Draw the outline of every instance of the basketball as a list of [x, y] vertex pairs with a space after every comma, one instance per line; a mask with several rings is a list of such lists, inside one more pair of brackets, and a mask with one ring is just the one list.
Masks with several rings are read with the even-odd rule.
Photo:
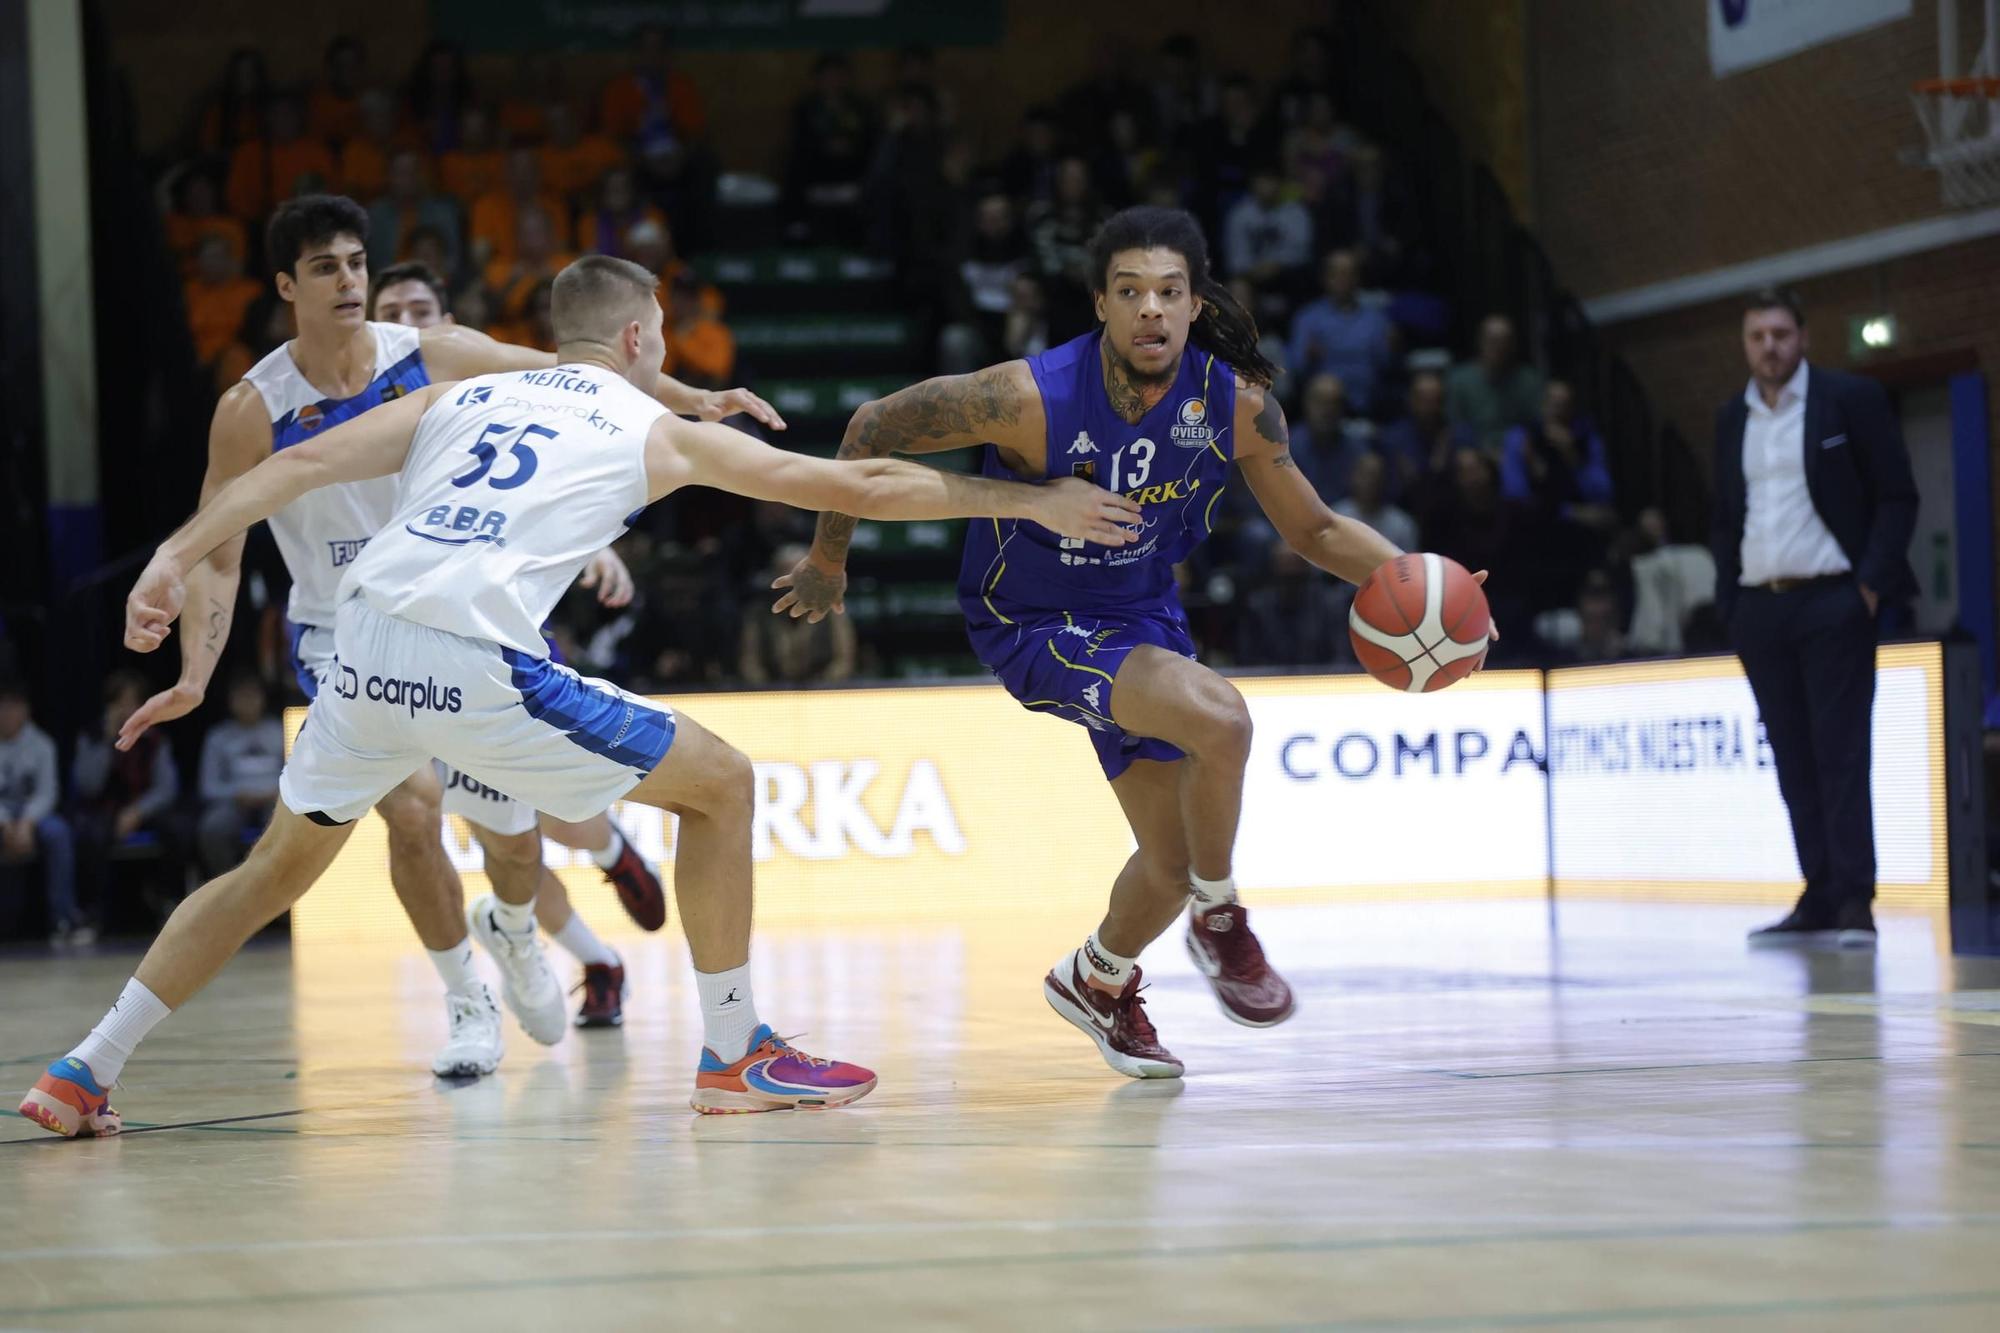
[[1489, 606], [1479, 583], [1459, 563], [1437, 554], [1415, 553], [1399, 556], [1378, 567], [1357, 590], [1349, 615], [1350, 638], [1358, 659], [1371, 676], [1394, 689], [1415, 693], [1439, 690], [1476, 671], [1486, 658], [1491, 622]]

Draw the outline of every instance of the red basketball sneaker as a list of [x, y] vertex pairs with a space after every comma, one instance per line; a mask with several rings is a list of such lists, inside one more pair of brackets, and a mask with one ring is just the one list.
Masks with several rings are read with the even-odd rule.
[[1234, 902], [1206, 911], [1191, 911], [1186, 939], [1188, 951], [1197, 968], [1206, 976], [1225, 1015], [1240, 1025], [1269, 1028], [1285, 1021], [1296, 1011], [1295, 998], [1288, 984], [1271, 968], [1256, 937], [1249, 928], [1246, 909]]
[[622, 1027], [622, 1003], [626, 987], [624, 966], [619, 964], [585, 964], [580, 982], [572, 991], [581, 989], [584, 997], [574, 1021], [577, 1028]]
[[657, 871], [620, 832], [620, 853], [612, 866], [602, 872], [614, 887], [621, 904], [635, 923], [648, 932], [661, 930], [667, 918], [667, 903]]
[[1115, 996], [1086, 982], [1072, 954], [1046, 976], [1043, 989], [1048, 1003], [1060, 1015], [1092, 1037], [1106, 1062], [1117, 1072], [1133, 1078], [1180, 1078], [1184, 1065], [1161, 1045], [1156, 1031], [1146, 1013], [1140, 993], [1141, 969], [1135, 966], [1122, 991]]

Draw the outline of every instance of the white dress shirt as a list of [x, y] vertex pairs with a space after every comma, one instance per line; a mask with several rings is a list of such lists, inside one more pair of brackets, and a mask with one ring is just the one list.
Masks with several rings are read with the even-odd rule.
[[1761, 585], [1777, 579], [1799, 579], [1850, 572], [1852, 566], [1812, 503], [1805, 471], [1805, 420], [1809, 367], [1803, 360], [1780, 392], [1775, 409], [1766, 405], [1754, 378], [1744, 391], [1749, 413], [1744, 430], [1742, 463], [1746, 489], [1746, 510], [1741, 549], [1741, 585]]

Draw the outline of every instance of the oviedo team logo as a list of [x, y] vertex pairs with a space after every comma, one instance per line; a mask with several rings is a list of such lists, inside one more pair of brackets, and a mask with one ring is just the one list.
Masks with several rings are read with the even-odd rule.
[[1170, 438], [1175, 445], [1184, 448], [1205, 448], [1214, 439], [1214, 433], [1207, 420], [1207, 408], [1204, 398], [1188, 398], [1181, 403], [1178, 410], [1176, 423], [1170, 428]]
[[296, 424], [302, 431], [311, 432], [320, 428], [324, 421], [324, 415], [318, 404], [307, 404], [299, 409], [296, 416]]

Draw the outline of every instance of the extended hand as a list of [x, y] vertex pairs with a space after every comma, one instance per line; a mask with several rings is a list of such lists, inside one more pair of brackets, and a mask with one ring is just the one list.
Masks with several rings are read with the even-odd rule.
[[184, 575], [175, 563], [156, 551], [127, 598], [124, 644], [136, 652], [151, 652], [164, 641], [183, 606], [185, 596]]
[[634, 582], [627, 566], [613, 550], [607, 547], [596, 554], [587, 564], [579, 582], [581, 587], [595, 590], [599, 604], [609, 608], [622, 608], [630, 603], [634, 593]]
[[[1472, 577], [1475, 582], [1483, 587], [1489, 576], [1486, 570], [1473, 572]], [[1498, 641], [1501, 636], [1496, 623], [1489, 622], [1489, 641]]]
[[718, 421], [726, 417], [740, 413], [746, 413], [770, 428], [778, 430], [786, 429], [786, 422], [769, 403], [747, 389], [739, 388], [705, 392], [698, 403], [695, 415], [705, 421]]
[[138, 738], [153, 726], [185, 716], [201, 704], [205, 693], [200, 686], [178, 681], [174, 686], [153, 695], [129, 716], [121, 726], [114, 746], [120, 751], [129, 751]]
[[1085, 480], [1065, 477], [1036, 487], [1033, 520], [1063, 537], [1082, 540], [1109, 547], [1125, 546], [1137, 538], [1143, 511], [1136, 502]]
[[772, 609], [774, 614], [788, 614], [795, 619], [805, 617], [809, 623], [819, 623], [827, 614], [844, 612], [844, 593], [848, 582], [844, 566], [825, 564], [809, 553], [788, 573], [777, 577], [772, 584], [773, 589], [785, 590]]

